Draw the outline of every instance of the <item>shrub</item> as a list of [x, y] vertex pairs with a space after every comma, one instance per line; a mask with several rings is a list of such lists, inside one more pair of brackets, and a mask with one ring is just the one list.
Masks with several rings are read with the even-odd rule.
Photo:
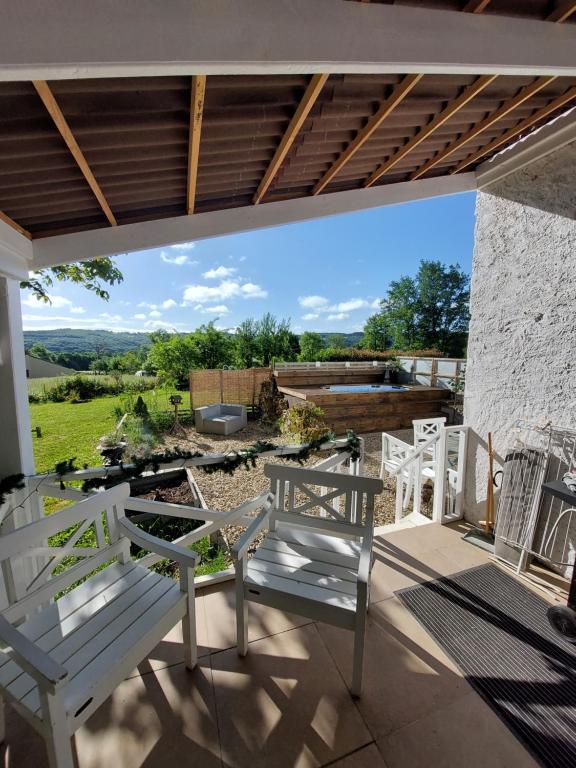
[[149, 420], [149, 414], [148, 409], [141, 395], [139, 395], [135, 403], [133, 410], [133, 414], [141, 419], [145, 422]]
[[284, 414], [279, 423], [282, 434], [289, 436], [297, 440], [301, 443], [306, 443], [319, 438], [326, 434], [329, 430], [324, 418], [324, 412], [320, 407], [304, 404], [300, 404], [289, 408]]

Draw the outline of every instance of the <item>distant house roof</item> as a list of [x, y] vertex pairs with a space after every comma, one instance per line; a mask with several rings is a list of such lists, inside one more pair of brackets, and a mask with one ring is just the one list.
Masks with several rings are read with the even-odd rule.
[[25, 357], [27, 374], [27, 378], [37, 378], [72, 375], [76, 373], [75, 370], [55, 363], [38, 358], [26, 353]]

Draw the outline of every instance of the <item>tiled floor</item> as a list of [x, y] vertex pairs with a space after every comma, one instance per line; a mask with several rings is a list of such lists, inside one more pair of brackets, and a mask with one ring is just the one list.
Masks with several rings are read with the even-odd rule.
[[[432, 524], [388, 533], [376, 539], [370, 611], [366, 638], [363, 698], [353, 701], [346, 686], [351, 674], [352, 634], [251, 604], [249, 656], [239, 659], [235, 647], [234, 591], [231, 583], [205, 590], [197, 599], [198, 639], [201, 657], [197, 670], [191, 674], [182, 666], [179, 630], [171, 633], [75, 736], [80, 768], [152, 768], [168, 766], [203, 768], [242, 766], [279, 768], [297, 766], [329, 766], [349, 768], [536, 768], [534, 761], [393, 594], [395, 590], [485, 562], [487, 555], [462, 540], [462, 526], [445, 527]], [[2, 764], [18, 768], [46, 768], [43, 742], [16, 714], [7, 711], [7, 739]]]

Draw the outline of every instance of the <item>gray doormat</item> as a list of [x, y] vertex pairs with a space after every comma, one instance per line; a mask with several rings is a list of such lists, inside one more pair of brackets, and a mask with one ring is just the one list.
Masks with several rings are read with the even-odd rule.
[[470, 683], [540, 763], [547, 768], [574, 768], [576, 764], [576, 648], [557, 636], [548, 623], [545, 612], [550, 605], [492, 563], [397, 592], [397, 596], [452, 659]]

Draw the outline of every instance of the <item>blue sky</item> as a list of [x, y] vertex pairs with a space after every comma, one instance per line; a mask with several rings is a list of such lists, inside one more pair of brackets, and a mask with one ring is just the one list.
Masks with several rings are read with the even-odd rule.
[[125, 282], [110, 289], [110, 302], [104, 302], [80, 287], [60, 283], [52, 292], [52, 305], [44, 305], [23, 291], [23, 317], [25, 329], [84, 328], [104, 328], [112, 330], [148, 331], [161, 328], [189, 331], [212, 319], [220, 328], [233, 328], [246, 317], [259, 317], [266, 312], [291, 319], [292, 329], [299, 333], [306, 330], [345, 332], [360, 331], [367, 317], [372, 314], [390, 281], [416, 272], [421, 259], [438, 259], [448, 264], [457, 262], [469, 273], [471, 268], [474, 222], [474, 192], [307, 222], [118, 256], [116, 260]]

